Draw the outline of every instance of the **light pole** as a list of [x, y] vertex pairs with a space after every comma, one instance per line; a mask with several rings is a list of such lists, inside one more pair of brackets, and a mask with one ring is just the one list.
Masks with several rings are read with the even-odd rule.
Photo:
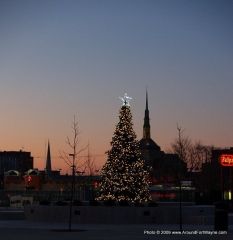
[[180, 231], [184, 230], [183, 229], [182, 224], [183, 226], [182, 221], [183, 223], [182, 218], [182, 186], [181, 179], [179, 179], [179, 219]]
[[72, 178], [71, 193], [70, 203], [69, 214], [69, 231], [71, 231], [72, 219], [72, 215], [73, 201], [74, 197], [75, 185], [75, 154], [69, 154], [69, 156], [72, 156], [72, 166], [71, 164], [72, 172]]
[[183, 225], [182, 212], [182, 180], [181, 182], [182, 176], [182, 164], [180, 159], [179, 166], [178, 180], [179, 182], [179, 223], [180, 231], [184, 230], [183, 229]]

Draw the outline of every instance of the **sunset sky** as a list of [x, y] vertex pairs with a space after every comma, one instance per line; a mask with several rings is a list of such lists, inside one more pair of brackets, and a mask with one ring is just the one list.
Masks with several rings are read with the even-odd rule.
[[165, 151], [169, 149], [177, 134], [176, 127], [177, 123], [185, 129], [185, 133], [193, 140], [201, 140], [202, 144], [224, 147], [233, 146], [233, 28], [233, 0], [81, 0], [0, 0], [0, 107], [1, 111], [0, 126], [0, 150], [20, 150], [31, 151], [34, 158], [35, 167], [42, 169], [45, 167], [45, 146], [49, 138], [51, 144], [52, 162], [53, 169], [63, 168], [63, 172], [70, 172], [69, 168], [59, 156], [61, 151], [69, 151], [65, 142], [67, 136], [71, 136], [71, 122], [76, 114], [80, 129], [80, 148], [90, 142], [90, 150], [99, 169], [106, 159], [105, 153], [109, 148], [121, 105], [119, 98], [126, 92], [133, 98], [131, 105], [135, 130], [139, 140], [142, 136], [142, 129], [145, 105], [145, 92], [148, 87], [152, 139]]

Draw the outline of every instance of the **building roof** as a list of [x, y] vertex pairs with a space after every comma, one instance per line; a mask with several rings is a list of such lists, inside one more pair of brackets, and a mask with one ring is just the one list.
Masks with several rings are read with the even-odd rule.
[[144, 150], [148, 150], [161, 151], [161, 149], [159, 145], [154, 142], [151, 138], [147, 139], [149, 138], [143, 138], [139, 141], [140, 145], [140, 149]]

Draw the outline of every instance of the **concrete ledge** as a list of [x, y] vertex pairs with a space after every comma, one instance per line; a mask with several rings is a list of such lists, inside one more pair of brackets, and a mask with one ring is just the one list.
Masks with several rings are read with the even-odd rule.
[[25, 215], [23, 210], [1, 210], [0, 213], [0, 220], [21, 220], [25, 219]]
[[[175, 206], [141, 207], [131, 207], [127, 206], [123, 207], [115, 206], [108, 207], [104, 206], [74, 206], [72, 210], [72, 222], [82, 224], [144, 224], [179, 224], [179, 207]], [[25, 206], [25, 215], [26, 219], [32, 221], [63, 222], [67, 222], [69, 217], [69, 206], [44, 206], [39, 205], [35, 206]], [[214, 206], [183, 206], [182, 209], [182, 216], [184, 224], [196, 224], [203, 225], [201, 224], [214, 225]]]

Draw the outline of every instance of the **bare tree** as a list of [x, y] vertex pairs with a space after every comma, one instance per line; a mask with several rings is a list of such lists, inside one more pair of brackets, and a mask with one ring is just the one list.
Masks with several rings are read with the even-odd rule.
[[93, 156], [90, 153], [89, 142], [88, 145], [88, 151], [86, 156], [83, 157], [86, 159], [84, 163], [83, 164], [83, 168], [82, 172], [84, 172], [85, 176], [85, 185], [88, 186], [89, 196], [90, 199], [93, 200], [95, 199], [95, 191], [96, 185], [97, 183], [93, 177], [94, 176], [96, 175], [98, 171], [97, 170]]
[[[193, 172], [201, 169], [203, 163], [209, 161], [207, 160], [210, 156], [211, 148], [206, 146], [202, 145], [200, 141], [193, 143], [189, 137], [185, 135], [184, 136], [184, 131], [178, 124], [177, 126], [178, 136], [172, 144], [172, 146], [173, 152], [177, 154], [182, 161], [186, 163], [190, 173], [190, 177], [192, 180], [192, 174]], [[180, 226], [180, 230], [182, 230], [182, 193], [181, 178], [179, 178], [179, 185], [180, 199], [179, 204], [180, 208], [179, 212]]]
[[172, 149], [174, 153], [178, 154], [181, 160], [182, 160], [186, 163], [188, 168], [190, 172], [197, 171], [201, 170], [202, 164], [209, 161], [211, 156], [211, 150], [213, 147], [203, 145], [200, 141], [193, 143], [189, 137], [185, 135], [184, 136], [184, 131], [178, 124], [177, 126], [178, 136], [172, 144]]
[[80, 133], [79, 129], [78, 122], [76, 119], [76, 117], [75, 115], [71, 126], [72, 130], [72, 137], [67, 137], [66, 142], [70, 150], [70, 153], [64, 152], [61, 155], [61, 157], [70, 168], [71, 168], [72, 172], [72, 176], [71, 193], [70, 202], [69, 221], [69, 231], [71, 231], [72, 217], [72, 212], [73, 202], [75, 194], [75, 176], [78, 168], [77, 167], [78, 155], [87, 148], [85, 147], [80, 149], [79, 146], [79, 137]]
[[76, 118], [76, 116], [75, 115], [71, 126], [72, 132], [72, 136], [71, 138], [69, 137], [66, 138], [66, 143], [68, 146], [70, 150], [69, 153], [68, 153], [64, 151], [60, 154], [62, 156], [60, 156], [71, 169], [74, 169], [75, 172], [78, 171], [78, 165], [77, 163], [78, 159], [78, 155], [82, 152], [88, 147], [86, 146], [82, 148], [79, 148], [79, 136], [80, 134], [78, 122]]
[[176, 140], [175, 138], [175, 142], [172, 144], [172, 148], [175, 153], [178, 154], [179, 158], [183, 161], [187, 163], [188, 163], [189, 155], [190, 150], [192, 145], [191, 140], [186, 136], [184, 136], [184, 130], [180, 127], [177, 124], [178, 136]]
[[86, 161], [84, 163], [84, 171], [86, 175], [90, 176], [94, 176], [96, 174], [97, 170], [95, 163], [95, 160], [90, 153], [90, 149], [89, 144], [88, 142], [88, 150], [86, 158]]

